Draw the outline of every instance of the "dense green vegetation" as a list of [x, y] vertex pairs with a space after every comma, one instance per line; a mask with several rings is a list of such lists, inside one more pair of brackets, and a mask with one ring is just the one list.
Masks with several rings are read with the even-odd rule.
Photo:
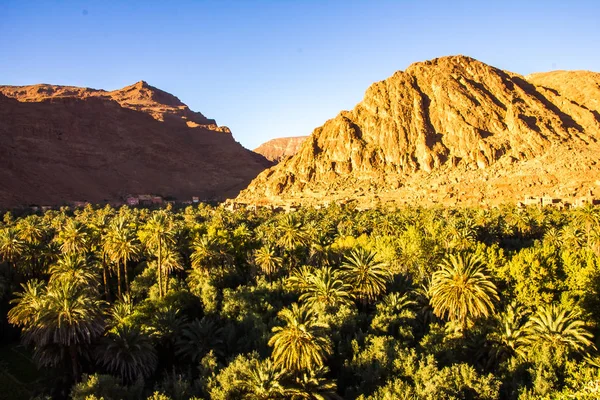
[[266, 211], [229, 211], [204, 205], [183, 210], [111, 208], [54, 211], [16, 218], [6, 213], [0, 226], [0, 306], [2, 342], [0, 368], [1, 397], [97, 399], [385, 399], [591, 399], [600, 396], [600, 358], [597, 351], [600, 314], [600, 210], [591, 207], [570, 211], [550, 209], [417, 209], [356, 211], [352, 207], [303, 210], [289, 214]]

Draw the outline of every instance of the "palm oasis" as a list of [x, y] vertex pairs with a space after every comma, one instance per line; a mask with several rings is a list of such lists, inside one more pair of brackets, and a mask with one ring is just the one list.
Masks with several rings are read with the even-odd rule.
[[600, 358], [597, 347], [600, 318], [600, 211], [592, 206], [566, 211], [549, 208], [420, 208], [356, 210], [352, 205], [306, 208], [291, 213], [245, 209], [232, 211], [203, 204], [180, 209], [105, 208], [61, 209], [16, 217], [6, 212], [0, 225], [1, 383], [12, 398], [139, 399], [512, 399], [599, 398]]

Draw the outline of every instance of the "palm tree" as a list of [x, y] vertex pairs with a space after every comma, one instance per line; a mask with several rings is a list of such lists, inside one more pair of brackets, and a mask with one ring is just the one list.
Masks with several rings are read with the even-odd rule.
[[290, 396], [292, 400], [340, 400], [343, 398], [336, 393], [337, 386], [335, 382], [325, 377], [327, 370], [326, 368], [320, 368], [314, 371], [303, 371], [295, 380], [292, 385], [286, 386], [286, 395]]
[[488, 316], [494, 309], [493, 302], [499, 300], [496, 287], [485, 272], [485, 268], [481, 259], [471, 254], [462, 253], [457, 255], [451, 255], [440, 264], [441, 268], [433, 274], [431, 285], [431, 304], [436, 315], [442, 318], [448, 317], [452, 322], [457, 323], [461, 331], [465, 329], [469, 321], [481, 317]]
[[44, 236], [44, 231], [41, 226], [38, 216], [29, 216], [20, 220], [19, 221], [17, 227], [19, 234], [19, 238], [26, 243], [31, 245], [35, 245], [39, 244], [42, 240]]
[[58, 233], [56, 240], [60, 245], [60, 249], [63, 254], [73, 255], [74, 254], [85, 254], [89, 249], [89, 236], [87, 226], [81, 222], [74, 219], [69, 219]]
[[361, 248], [352, 251], [341, 266], [344, 273], [345, 282], [349, 284], [353, 289], [357, 298], [365, 304], [370, 301], [374, 301], [380, 294], [384, 293], [386, 289], [386, 285], [390, 278], [390, 274], [387, 268], [387, 264], [377, 261], [375, 252]]
[[554, 347], [561, 345], [575, 352], [581, 352], [587, 348], [594, 346], [591, 340], [594, 336], [585, 328], [585, 324], [580, 318], [580, 313], [561, 304], [553, 304], [540, 307], [535, 315], [531, 317], [526, 327], [530, 336], [530, 344], [536, 346], [545, 343]]
[[193, 242], [193, 252], [191, 256], [191, 261], [192, 267], [199, 269], [206, 272], [213, 268], [223, 268], [233, 263], [233, 259], [234, 259], [217, 237], [210, 235], [204, 235]]
[[285, 374], [282, 370], [273, 363], [271, 359], [267, 359], [262, 361], [256, 360], [252, 360], [247, 370], [243, 372], [239, 378], [234, 381], [235, 387], [239, 388], [242, 393], [242, 398], [250, 400], [260, 400], [283, 399], [285, 394], [281, 381]]
[[528, 344], [529, 340], [528, 336], [529, 332], [526, 328], [526, 321], [527, 311], [521, 306], [515, 303], [511, 303], [503, 313], [498, 317], [496, 330], [489, 336], [493, 344], [492, 353], [493, 357], [498, 361], [502, 361], [515, 355], [525, 359], [525, 354], [524, 347]]
[[311, 279], [313, 278], [314, 268], [309, 265], [305, 265], [301, 267], [294, 269], [290, 276], [286, 280], [287, 285], [291, 290], [299, 292], [305, 292], [311, 284]]
[[590, 239], [590, 233], [593, 228], [600, 226], [600, 208], [595, 206], [591, 204], [585, 206], [578, 209], [575, 214], [575, 220], [579, 225], [583, 227], [586, 235], [588, 244]]
[[191, 322], [184, 325], [176, 342], [176, 355], [188, 358], [194, 363], [199, 363], [202, 358], [212, 349], [216, 355], [223, 355], [221, 348], [223, 341], [222, 334], [223, 330], [217, 325], [215, 321], [204, 316], [201, 320], [196, 319]]
[[146, 247], [156, 252], [157, 258], [157, 273], [159, 289], [159, 297], [164, 297], [163, 286], [163, 269], [162, 265], [163, 261], [163, 253], [166, 247], [174, 243], [173, 232], [173, 223], [164, 211], [159, 211], [152, 214], [150, 218], [145, 225], [141, 233], [141, 240], [145, 243]]
[[121, 265], [123, 266], [124, 278], [125, 278], [126, 292], [129, 293], [129, 283], [127, 265], [127, 261], [134, 259], [141, 253], [141, 244], [136, 235], [136, 231], [127, 220], [124, 215], [117, 215], [111, 222], [107, 230], [104, 240], [104, 252], [110, 261], [116, 264], [118, 280], [118, 293], [121, 297]]
[[44, 296], [46, 293], [46, 287], [45, 283], [36, 279], [32, 279], [21, 285], [24, 291], [15, 293], [15, 299], [11, 300], [11, 304], [16, 304], [16, 306], [9, 310], [7, 316], [9, 323], [26, 329], [34, 325], [40, 313], [44, 306]]
[[104, 241], [111, 218], [115, 211], [109, 206], [107, 206], [103, 209], [99, 210], [92, 216], [90, 224], [90, 236], [91, 250], [94, 254], [101, 253], [101, 265], [102, 271], [105, 300], [110, 301], [110, 296], [108, 280], [108, 268], [106, 252], [104, 250]]
[[585, 241], [584, 232], [579, 229], [576, 225], [568, 225], [562, 228], [560, 236], [564, 244], [564, 245], [572, 247], [578, 248], [582, 247]]
[[278, 317], [286, 323], [285, 327], [278, 326], [271, 329], [274, 333], [268, 343], [273, 349], [272, 357], [276, 365], [295, 373], [323, 366], [325, 358], [332, 353], [331, 343], [324, 333], [325, 326], [317, 322], [315, 313], [306, 307], [300, 307], [295, 303], [290, 307], [279, 312]]
[[321, 306], [329, 308], [344, 305], [349, 305], [353, 303], [353, 297], [351, 293], [352, 287], [342, 281], [339, 277], [339, 273], [330, 267], [326, 267], [315, 271], [309, 278], [309, 281], [304, 293], [300, 297], [300, 301], [312, 309], [316, 309]]
[[55, 281], [75, 282], [82, 285], [88, 285], [96, 283], [96, 276], [88, 264], [88, 262], [83, 255], [75, 253], [67, 253], [54, 264], [49, 269], [51, 284]]
[[297, 217], [296, 214], [290, 213], [284, 216], [279, 222], [277, 228], [278, 236], [279, 234], [278, 244], [287, 250], [292, 251], [299, 247], [307, 244], [308, 238], [305, 228], [302, 223]]
[[277, 256], [275, 248], [269, 244], [265, 244], [254, 252], [254, 263], [259, 266], [263, 273], [270, 279], [271, 277], [277, 270], [281, 266], [282, 258]]
[[16, 262], [21, 256], [26, 249], [26, 246], [24, 242], [19, 236], [19, 232], [13, 227], [7, 227], [0, 229], [0, 257], [3, 261], [12, 264], [14, 267]]
[[142, 333], [139, 328], [126, 325], [119, 325], [114, 330], [110, 331], [102, 341], [97, 353], [97, 359], [99, 363], [107, 369], [110, 373], [119, 375], [125, 382], [134, 382], [139, 376], [148, 377], [153, 373], [157, 365], [158, 357], [149, 337]]
[[[183, 270], [183, 265], [181, 256], [176, 250], [174, 245], [168, 245], [163, 249], [162, 262], [162, 271], [161, 276], [163, 277], [162, 282], [163, 287], [162, 290], [163, 296], [167, 293], [168, 289], [168, 276], [174, 271], [179, 270]], [[158, 264], [157, 261], [154, 261], [149, 264], [158, 268]]]
[[116, 326], [126, 324], [128, 317], [132, 315], [134, 309], [132, 300], [130, 294], [125, 294], [119, 299], [114, 303], [110, 311], [111, 326]]
[[104, 331], [104, 323], [102, 317], [101, 303], [94, 292], [87, 286], [83, 286], [77, 282], [58, 280], [50, 285], [44, 294], [38, 283], [34, 281], [30, 286], [24, 286], [25, 292], [14, 300], [15, 307], [9, 313], [9, 323], [23, 327], [23, 338], [25, 342], [34, 344], [34, 356], [41, 365], [55, 365], [65, 354], [69, 355], [74, 379], [78, 380], [80, 375], [79, 361], [78, 357], [82, 347], [88, 345]]

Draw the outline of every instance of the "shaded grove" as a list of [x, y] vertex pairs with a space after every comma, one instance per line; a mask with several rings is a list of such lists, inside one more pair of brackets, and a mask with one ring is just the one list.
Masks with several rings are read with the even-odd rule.
[[0, 224], [0, 382], [12, 398], [151, 399], [479, 399], [598, 398], [600, 383], [597, 343], [600, 312], [600, 210], [591, 206], [565, 212], [553, 209], [503, 207], [492, 209], [407, 208], [358, 211], [349, 206], [281, 213], [264, 210], [227, 210], [202, 204], [181, 209], [88, 208], [73, 211], [68, 209], [17, 217], [7, 213]]

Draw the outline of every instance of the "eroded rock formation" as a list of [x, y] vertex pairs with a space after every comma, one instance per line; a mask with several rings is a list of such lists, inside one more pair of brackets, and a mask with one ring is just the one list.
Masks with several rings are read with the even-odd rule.
[[574, 196], [589, 192], [600, 177], [597, 166], [599, 160], [600, 118], [598, 111], [599, 74], [584, 72], [559, 72], [533, 75], [529, 78], [493, 67], [465, 56], [452, 56], [417, 63], [368, 88], [363, 100], [352, 111], [344, 111], [315, 130], [303, 144], [296, 155], [261, 173], [239, 197], [240, 202], [280, 202], [287, 201], [318, 202], [340, 198], [362, 198], [365, 202], [386, 201], [447, 204], [510, 201], [525, 195], [550, 193], [563, 196]]
[[100, 202], [117, 201], [128, 193], [135, 194], [150, 193], [184, 199], [196, 196], [205, 199], [217, 199], [234, 196], [271, 163], [261, 156], [243, 148], [233, 137], [227, 127], [218, 127], [215, 121], [191, 110], [174, 96], [141, 81], [122, 89], [109, 92], [95, 89], [49, 85], [15, 86], [0, 86], [0, 207], [8, 207], [32, 204], [43, 205], [55, 205], [78, 201]]

